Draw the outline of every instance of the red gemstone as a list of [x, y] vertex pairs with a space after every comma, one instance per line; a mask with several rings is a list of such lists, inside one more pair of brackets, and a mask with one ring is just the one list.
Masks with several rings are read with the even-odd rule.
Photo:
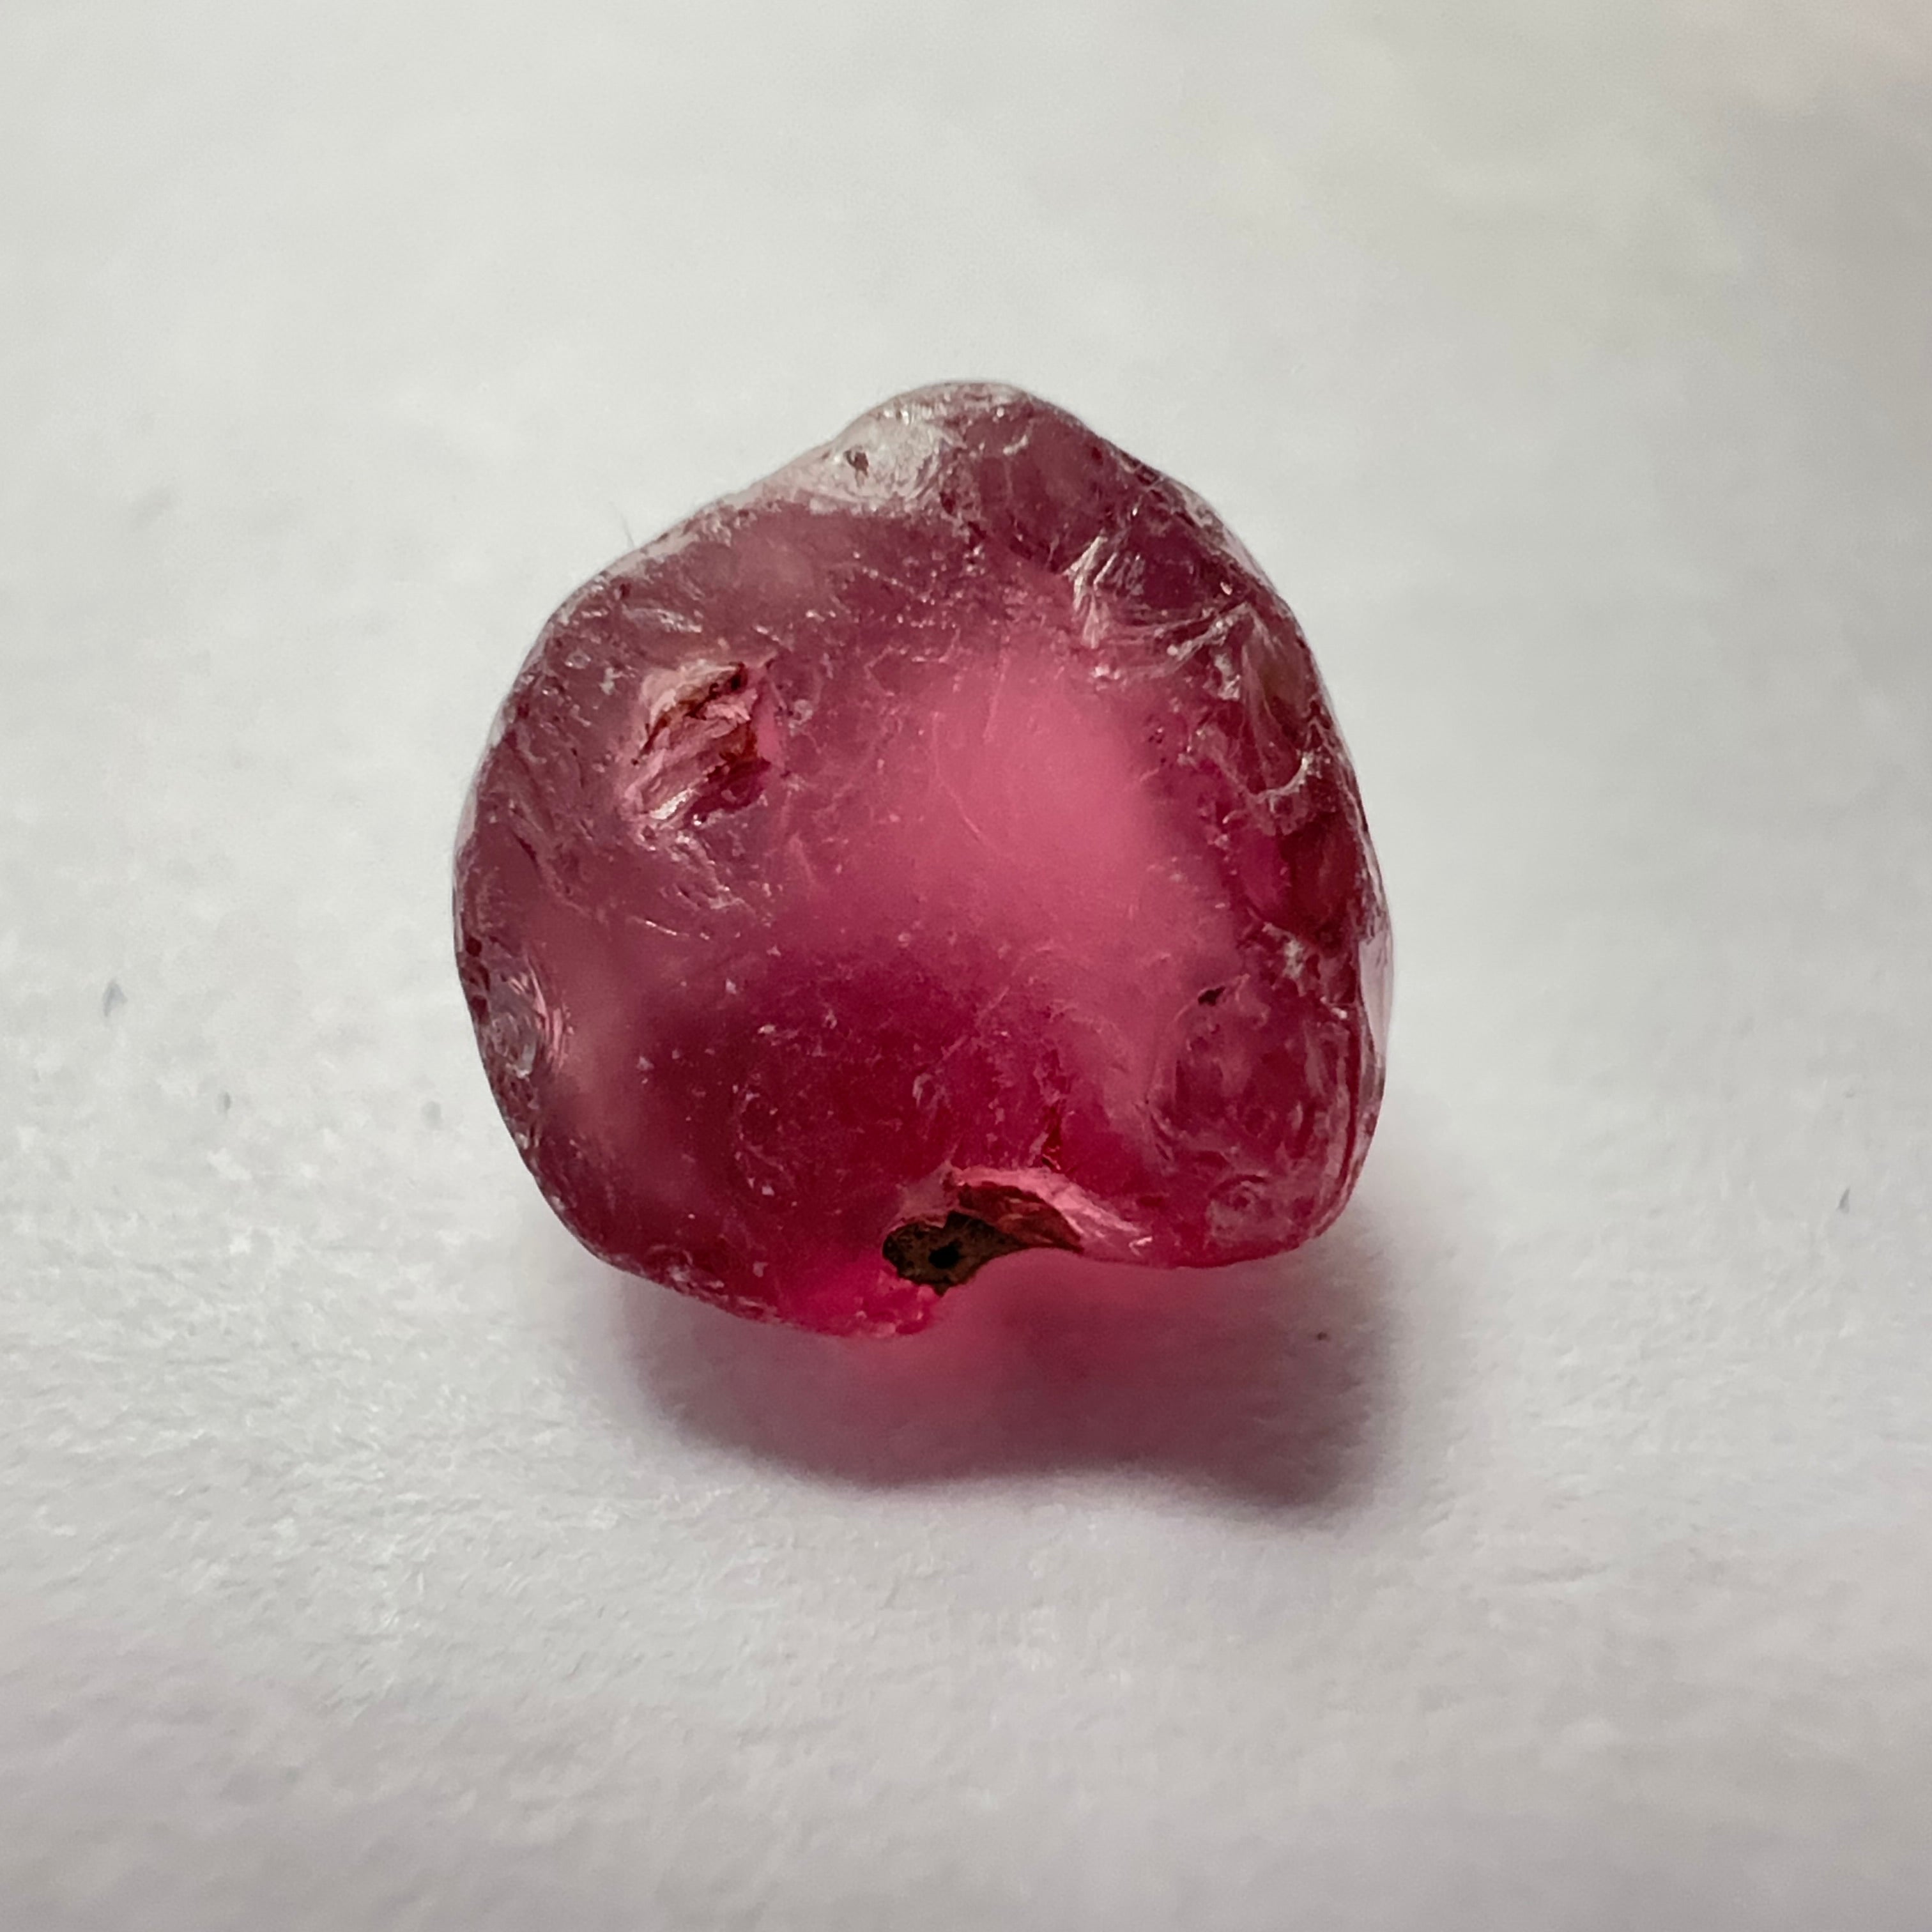
[[1381, 1094], [1389, 962], [1386, 910], [1352, 770], [1304, 638], [1282, 600], [1203, 502], [1058, 410], [1013, 389], [958, 384], [900, 396], [749, 490], [712, 506], [592, 580], [550, 620], [514, 684], [475, 781], [456, 858], [459, 964], [492, 1090], [529, 1166], [559, 1216], [600, 1256], [736, 1312], [841, 1334], [916, 1329], [980, 1266], [1024, 1246], [1057, 1246], [1108, 1262], [1201, 1267], [1284, 1251], [1322, 1230], [1346, 1203], [1366, 1152]]

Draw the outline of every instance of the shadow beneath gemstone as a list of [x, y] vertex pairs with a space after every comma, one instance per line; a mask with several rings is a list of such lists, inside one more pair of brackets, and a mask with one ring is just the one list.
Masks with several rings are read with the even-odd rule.
[[1295, 1254], [1208, 1272], [1106, 1268], [1047, 1250], [998, 1260], [949, 1297], [941, 1319], [922, 1335], [882, 1340], [838, 1340], [749, 1323], [619, 1276], [626, 1339], [639, 1378], [654, 1406], [686, 1432], [802, 1472], [862, 1486], [890, 1487], [1094, 1468], [1132, 1468], [1264, 1508], [1312, 1510], [1346, 1506], [1373, 1480], [1387, 1373], [1388, 1249], [1372, 1199], [1359, 1198], [1334, 1229]]

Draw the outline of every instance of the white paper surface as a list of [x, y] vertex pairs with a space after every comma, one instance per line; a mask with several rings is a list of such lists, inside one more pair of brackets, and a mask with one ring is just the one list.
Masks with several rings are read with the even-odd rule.
[[[11, 4], [0, 15], [0, 1919], [25, 1929], [708, 1928], [1580, 1932], [1642, 1927], [1922, 1932], [1932, 1892], [1932, 18], [1918, 0], [1055, 5]], [[550, 1221], [490, 1108], [447, 958], [446, 857], [461, 790], [498, 697], [549, 608], [632, 538], [768, 470], [895, 388], [957, 374], [1036, 388], [1214, 501], [1282, 585], [1312, 632], [1355, 751], [1396, 917], [1400, 981], [1389, 1114], [1358, 1201], [1334, 1235], [1286, 1265], [1190, 1288], [1079, 1289], [983, 1276], [926, 1340], [861, 1347], [758, 1330], [610, 1275]]]

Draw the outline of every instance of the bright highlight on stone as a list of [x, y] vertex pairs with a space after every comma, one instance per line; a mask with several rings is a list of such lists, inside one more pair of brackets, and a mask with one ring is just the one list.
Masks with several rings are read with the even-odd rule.
[[1207, 1266], [1288, 1250], [1341, 1211], [1365, 1156], [1382, 1090], [1390, 969], [1387, 914], [1352, 769], [1306, 643], [1289, 610], [1205, 504], [1056, 409], [1012, 388], [946, 384], [899, 396], [749, 490], [712, 506], [592, 579], [548, 623], [506, 702], [466, 808], [455, 866], [459, 967], [493, 1093], [528, 1166], [566, 1225], [606, 1260], [739, 1312], [838, 1334], [915, 1330], [981, 1267], [1028, 1246], [1152, 1266]]

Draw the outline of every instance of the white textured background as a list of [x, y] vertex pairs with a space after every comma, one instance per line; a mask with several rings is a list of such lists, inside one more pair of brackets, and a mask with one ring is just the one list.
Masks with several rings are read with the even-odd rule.
[[[20, 1932], [761, 1928], [781, 1932], [1924, 1931], [1932, 1910], [1932, 19], [1923, 0], [1279, 0], [1279, 4], [116, 4], [5, 0], [0, 49], [0, 1922]], [[1197, 1289], [1055, 1297], [983, 1279], [926, 1341], [857, 1347], [754, 1330], [608, 1275], [548, 1220], [490, 1108], [446, 953], [446, 851], [488, 714], [548, 609], [614, 552], [909, 383], [958, 374], [1034, 386], [1206, 493], [1272, 569], [1309, 624], [1354, 746], [1397, 916], [1400, 985], [1390, 1113], [1360, 1196], [1336, 1234], [1290, 1264]]]

